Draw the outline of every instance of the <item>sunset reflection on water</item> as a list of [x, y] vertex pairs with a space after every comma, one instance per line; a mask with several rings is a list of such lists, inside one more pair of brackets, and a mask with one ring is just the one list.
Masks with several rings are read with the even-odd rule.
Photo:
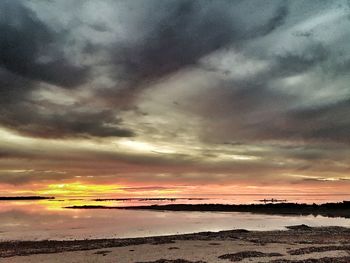
[[[330, 218], [319, 216], [291, 216], [263, 215], [247, 213], [201, 212], [182, 212], [110, 209], [66, 209], [67, 206], [97, 205], [110, 206], [122, 206], [183, 203], [235, 203], [238, 199], [225, 197], [221, 199], [217, 198], [164, 200], [142, 200], [134, 199], [117, 201], [113, 200], [103, 201], [96, 201], [92, 198], [80, 198], [54, 199], [31, 201], [0, 201], [0, 240], [29, 240], [58, 239], [62, 240], [71, 239], [100, 238], [132, 237], [187, 233], [205, 231], [216, 231], [243, 228], [253, 230], [285, 229], [286, 225], [304, 224], [315, 226], [329, 225], [350, 226], [350, 219], [340, 218]], [[241, 202], [250, 203], [262, 196], [244, 196]], [[310, 202], [322, 202], [323, 198], [319, 196], [313, 200], [309, 197]]]

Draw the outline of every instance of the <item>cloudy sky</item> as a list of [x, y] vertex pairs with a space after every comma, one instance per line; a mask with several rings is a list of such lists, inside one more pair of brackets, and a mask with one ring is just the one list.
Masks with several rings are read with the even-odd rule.
[[0, 194], [5, 195], [33, 194], [52, 195], [193, 195], [243, 193], [348, 193], [350, 184], [350, 1], [308, 1], [192, 0], [147, 0], [123, 1], [67, 0], [33, 1], [1, 0], [0, 8]]

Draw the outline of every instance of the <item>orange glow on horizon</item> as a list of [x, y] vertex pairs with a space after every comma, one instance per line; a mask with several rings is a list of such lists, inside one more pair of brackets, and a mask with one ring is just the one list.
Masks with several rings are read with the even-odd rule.
[[35, 191], [38, 195], [42, 195], [65, 196], [85, 196], [98, 195], [111, 194], [115, 194], [123, 192], [120, 185], [112, 185], [94, 184], [90, 184], [78, 182], [74, 182], [72, 183], [50, 184], [45, 187], [44, 189]]
[[47, 182], [19, 185], [12, 185], [0, 184], [0, 196], [28, 196], [32, 195], [39, 196], [50, 196], [60, 198], [71, 197], [118, 198], [127, 198], [138, 197], [142, 198], [153, 197], [198, 197], [203, 198], [215, 196], [229, 196], [250, 195], [283, 196], [299, 195], [307, 197], [309, 195], [321, 195], [325, 194], [334, 195], [347, 195], [349, 185], [341, 181], [327, 181], [327, 185], [323, 181], [314, 183], [293, 184], [283, 183], [274, 185], [268, 184], [263, 185], [237, 181], [237, 184], [204, 184], [200, 185], [180, 184], [157, 184], [150, 182], [147, 184], [137, 184], [130, 182], [121, 183], [105, 182], [97, 182], [78, 180], [80, 181], [70, 181], [66, 180], [59, 183]]

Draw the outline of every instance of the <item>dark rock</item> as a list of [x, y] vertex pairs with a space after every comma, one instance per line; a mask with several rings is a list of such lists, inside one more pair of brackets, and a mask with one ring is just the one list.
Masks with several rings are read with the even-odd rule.
[[257, 251], [241, 251], [243, 252], [239, 252], [231, 254], [225, 254], [218, 257], [221, 259], [228, 259], [235, 262], [240, 261], [246, 258], [266, 257], [272, 257], [283, 256], [282, 254], [278, 253], [265, 253]]
[[288, 251], [289, 254], [292, 255], [300, 255], [313, 253], [318, 252], [337, 251], [343, 250], [345, 251], [350, 250], [350, 245], [340, 246], [332, 245], [334, 246], [329, 246], [311, 247], [306, 247], [298, 249]]
[[167, 260], [169, 259], [160, 259], [155, 261], [139, 262], [134, 262], [137, 263], [206, 263], [208, 262], [202, 261], [190, 261], [183, 259]]
[[314, 259], [296, 260], [292, 260], [282, 259], [270, 261], [269, 263], [349, 263], [350, 261], [350, 257], [339, 257], [335, 258], [329, 257], [325, 257], [323, 258]]
[[106, 256], [107, 254], [113, 252], [109, 250], [100, 250], [102, 251], [98, 251], [94, 253], [94, 254]]
[[304, 224], [300, 224], [302, 225], [289, 226], [285, 227], [288, 229], [293, 230], [308, 231], [311, 231], [312, 229], [313, 228]]

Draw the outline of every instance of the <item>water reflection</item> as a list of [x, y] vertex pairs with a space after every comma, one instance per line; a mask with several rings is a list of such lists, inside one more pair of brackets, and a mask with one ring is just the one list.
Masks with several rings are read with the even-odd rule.
[[[304, 224], [314, 226], [333, 225], [350, 226], [350, 219], [338, 218], [328, 218], [320, 216], [285, 216], [263, 215], [244, 213], [198, 212], [175, 212], [116, 210], [101, 210], [65, 209], [64, 206], [79, 205], [104, 205], [115, 206], [163, 203], [219, 203], [217, 199], [164, 201], [143, 201], [131, 200], [126, 202], [113, 200], [100, 202], [89, 199], [59, 200], [19, 201], [0, 201], [0, 239], [5, 240], [24, 240], [63, 239], [106, 238], [147, 236], [208, 231], [216, 231], [243, 228], [253, 230], [265, 230], [284, 229], [285, 225]], [[220, 203], [226, 203], [222, 199]]]

